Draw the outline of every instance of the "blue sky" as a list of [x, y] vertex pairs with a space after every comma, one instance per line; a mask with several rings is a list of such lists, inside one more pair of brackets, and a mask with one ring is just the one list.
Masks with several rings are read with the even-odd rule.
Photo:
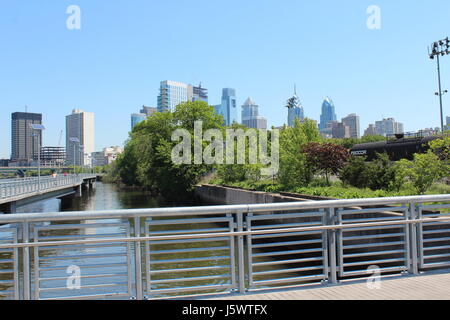
[[[1, 0], [0, 6], [0, 159], [10, 156], [10, 118], [12, 112], [24, 110], [27, 104], [29, 112], [43, 113], [45, 127], [44, 145], [57, 145], [60, 131], [65, 129], [65, 117], [76, 107], [96, 114], [96, 150], [111, 145], [122, 145], [127, 138], [130, 127], [130, 113], [138, 112], [141, 105], [155, 106], [160, 80], [173, 80], [196, 84], [200, 82], [209, 89], [210, 104], [219, 104], [222, 87], [235, 87], [240, 106], [249, 95], [259, 104], [261, 114], [267, 117], [270, 125], [280, 126], [287, 121], [287, 109], [282, 106], [292, 94], [295, 82], [307, 117], [319, 120], [322, 101], [328, 95], [334, 100], [339, 119], [354, 112], [360, 115], [362, 131], [371, 123], [383, 117], [393, 117], [404, 123], [407, 132], [440, 125], [438, 98], [433, 95], [437, 88], [436, 64], [427, 58], [427, 47], [434, 41], [450, 36], [450, 1], [354, 0], [330, 1], [271, 0], [221, 1], [89, 0], [28, 0]], [[68, 5], [78, 5], [81, 9], [81, 30], [68, 30], [66, 26]], [[366, 11], [371, 4], [381, 8], [381, 30], [369, 30], [365, 24], [369, 16]], [[443, 89], [450, 89], [450, 55], [442, 58]], [[444, 96], [444, 115], [450, 115], [449, 97]]]

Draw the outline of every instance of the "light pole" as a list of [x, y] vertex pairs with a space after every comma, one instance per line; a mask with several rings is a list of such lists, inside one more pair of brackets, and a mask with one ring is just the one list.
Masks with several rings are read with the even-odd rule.
[[449, 48], [450, 50], [449, 38], [447, 37], [446, 39], [440, 40], [433, 43], [431, 47], [431, 53], [429, 48], [429, 57], [433, 60], [435, 56], [437, 59], [438, 81], [439, 91], [437, 95], [439, 96], [440, 100], [441, 127], [442, 133], [444, 132], [444, 119], [443, 110], [442, 95], [446, 92], [443, 92], [441, 87], [440, 64], [440, 56], [442, 56], [450, 54]]
[[[39, 138], [37, 142], [38, 148], [38, 190], [42, 189], [41, 188], [40, 181], [41, 172], [40, 167], [41, 167], [40, 152], [41, 145], [40, 141], [42, 137], [42, 133], [45, 128], [42, 124], [31, 124], [31, 128], [34, 132], [33, 133], [33, 137], [37, 137]], [[36, 133], [39, 132], [40, 132], [40, 134]]]
[[80, 144], [80, 140], [76, 137], [71, 137], [70, 136], [69, 141], [73, 143], [73, 159], [74, 171], [74, 175], [76, 174], [75, 170], [76, 162], [76, 143]]

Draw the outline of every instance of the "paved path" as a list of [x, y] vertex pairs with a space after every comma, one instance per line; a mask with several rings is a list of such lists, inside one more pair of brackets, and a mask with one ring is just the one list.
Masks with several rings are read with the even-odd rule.
[[408, 276], [392, 278], [385, 278], [380, 281], [381, 286], [380, 289], [369, 289], [366, 282], [351, 283], [332, 286], [310, 287], [298, 290], [292, 290], [279, 292], [259, 293], [245, 295], [241, 296], [237, 295], [217, 299], [220, 300], [450, 300], [450, 273], [444, 273], [442, 274], [432, 274], [417, 276]]

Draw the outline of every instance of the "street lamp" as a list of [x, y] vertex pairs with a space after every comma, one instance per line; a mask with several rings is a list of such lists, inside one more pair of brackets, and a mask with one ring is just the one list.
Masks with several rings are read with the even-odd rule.
[[74, 176], [76, 172], [75, 173], [76, 159], [76, 143], [80, 144], [80, 140], [76, 137], [70, 137], [69, 140], [71, 142], [73, 142], [73, 158], [74, 172]]
[[[42, 124], [31, 124], [31, 128], [33, 131], [33, 137], [38, 137], [42, 138], [42, 133], [45, 128]], [[42, 139], [37, 139], [38, 149], [38, 190], [40, 190], [40, 179], [41, 173], [40, 168], [41, 164], [40, 155], [41, 152], [40, 151], [41, 145], [40, 140]], [[37, 133], [39, 132], [40, 134]]]
[[439, 88], [439, 92], [437, 92], [438, 97], [439, 95], [440, 101], [441, 126], [442, 133], [443, 131], [444, 133], [444, 121], [442, 101], [442, 95], [447, 92], [443, 92], [441, 88], [440, 65], [440, 56], [442, 56], [450, 54], [450, 42], [448, 37], [445, 39], [434, 42], [431, 46], [431, 53], [429, 48], [429, 57], [433, 60], [435, 56], [437, 59], [438, 80]]

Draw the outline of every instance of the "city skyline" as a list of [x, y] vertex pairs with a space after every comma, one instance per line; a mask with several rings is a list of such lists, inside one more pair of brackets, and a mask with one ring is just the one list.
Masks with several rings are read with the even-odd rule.
[[[405, 124], [407, 132], [440, 125], [439, 102], [434, 94], [437, 90], [436, 64], [427, 57], [427, 48], [433, 41], [447, 37], [450, 24], [445, 13], [450, 11], [449, 1], [435, 1], [427, 5], [414, 3], [379, 1], [382, 21], [380, 30], [369, 30], [367, 25], [369, 1], [349, 1], [345, 7], [327, 0], [316, 3], [289, 1], [276, 5], [267, 1], [258, 2], [259, 11], [255, 11], [255, 2], [242, 3], [230, 1], [238, 9], [218, 14], [203, 0], [197, 7], [182, 3], [170, 4], [139, 1], [131, 4], [119, 1], [105, 5], [82, 0], [77, 3], [83, 14], [81, 30], [68, 30], [65, 23], [67, 18], [66, 9], [70, 2], [17, 4], [11, 1], [0, 4], [0, 30], [6, 50], [0, 52], [0, 62], [4, 77], [0, 77], [0, 85], [3, 89], [0, 98], [0, 158], [10, 158], [10, 113], [24, 111], [27, 104], [29, 113], [43, 113], [45, 126], [44, 145], [56, 145], [65, 115], [76, 107], [98, 114], [96, 125], [97, 146], [122, 145], [128, 137], [131, 114], [142, 104], [155, 106], [160, 79], [172, 79], [195, 84], [202, 82], [209, 90], [209, 103], [213, 105], [221, 102], [221, 88], [231, 87], [237, 90], [237, 106], [241, 105], [251, 95], [260, 105], [270, 127], [286, 123], [287, 111], [279, 111], [292, 92], [292, 84], [296, 83], [307, 117], [318, 120], [320, 116], [320, 103], [326, 95], [333, 98], [339, 119], [351, 113], [357, 113], [361, 119], [361, 132], [376, 120], [391, 117]], [[206, 40], [191, 47], [191, 37], [178, 37], [180, 28], [193, 33], [201, 29]], [[450, 89], [450, 59], [443, 57], [441, 62], [443, 89]], [[173, 18], [169, 24], [157, 12], [170, 11]], [[444, 117], [449, 115], [448, 98], [444, 95]], [[398, 46], [399, 40], [408, 44], [407, 52]], [[162, 24], [166, 27], [164, 35], [157, 32]], [[112, 15], [120, 17], [119, 22], [111, 22]], [[224, 24], [231, 19], [237, 24]], [[201, 15], [201, 21], [191, 17]], [[411, 22], [421, 20], [420, 25]], [[442, 9], [436, 12], [435, 5]]]

